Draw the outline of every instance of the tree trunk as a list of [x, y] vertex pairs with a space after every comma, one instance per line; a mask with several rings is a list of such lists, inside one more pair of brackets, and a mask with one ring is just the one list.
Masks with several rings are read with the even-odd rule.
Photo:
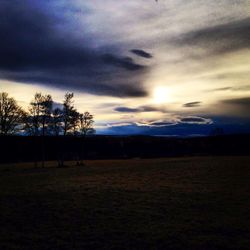
[[[36, 149], [34, 156], [34, 167], [37, 168], [38, 166], [38, 156], [37, 151]], [[38, 141], [36, 136], [33, 136], [34, 140], [34, 145], [39, 145], [39, 143], [37, 143]]]
[[82, 138], [81, 143], [80, 158], [80, 165], [83, 166], [84, 166], [85, 152], [85, 145], [86, 147], [85, 141], [86, 137], [85, 134]]
[[42, 146], [41, 144], [42, 148], [42, 166], [44, 169], [45, 165], [45, 139], [43, 135], [42, 138]]

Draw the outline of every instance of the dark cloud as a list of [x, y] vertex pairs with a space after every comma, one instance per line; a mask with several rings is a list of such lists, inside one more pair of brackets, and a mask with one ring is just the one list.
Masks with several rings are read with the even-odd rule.
[[180, 118], [180, 123], [191, 124], [211, 124], [212, 122], [212, 120], [208, 118], [199, 117], [193, 116], [190, 116], [186, 117]]
[[192, 102], [186, 103], [182, 106], [185, 107], [190, 108], [195, 107], [199, 107], [201, 104], [201, 102], [197, 101], [196, 102]]
[[221, 102], [229, 104], [244, 105], [248, 105], [246, 106], [250, 105], [250, 97], [245, 97], [243, 98], [237, 98], [224, 100]]
[[121, 107], [117, 107], [116, 109], [115, 107], [115, 111], [125, 113], [133, 113], [140, 112], [140, 109], [136, 108]]
[[167, 111], [166, 108], [157, 106], [158, 107], [154, 106], [146, 105], [144, 106], [139, 107], [144, 111], [142, 112], [161, 112], [165, 113]]
[[144, 105], [146, 106], [141, 106], [136, 108], [122, 107], [116, 107], [114, 110], [118, 112], [131, 113], [148, 112], [166, 112], [166, 110], [165, 109], [160, 107], [150, 106]]
[[[60, 3], [52, 6], [53, 2], [23, 0], [22, 3], [16, 0], [9, 1], [3, 0], [0, 5], [0, 35], [1, 39], [0, 50], [0, 78], [21, 82], [45, 84], [62, 88], [68, 90], [80, 90], [100, 95], [126, 96], [139, 97], [147, 95], [146, 91], [143, 88], [143, 81], [147, 67], [136, 63], [131, 58], [119, 56], [121, 49], [115, 47], [103, 48], [92, 48], [93, 38], [85, 31], [85, 27], [82, 27], [81, 37], [77, 36], [73, 24], [68, 22], [60, 8]], [[84, 10], [81, 10], [81, 14], [84, 15]]]
[[247, 19], [242, 19], [215, 26], [209, 27], [203, 29], [197, 30], [192, 31], [184, 35], [181, 39], [177, 39], [179, 44], [184, 45], [190, 45], [194, 46], [203, 47], [210, 52], [210, 56], [212, 51], [215, 53], [212, 55], [218, 55], [222, 53], [233, 52], [241, 49], [250, 48], [250, 31], [249, 33], [250, 27], [250, 18], [245, 18]]
[[156, 127], [169, 126], [175, 125], [177, 123], [167, 122], [153, 122], [149, 125], [152, 127]]
[[223, 110], [223, 115], [220, 116], [225, 116], [229, 117], [233, 120], [238, 119], [240, 123], [248, 121], [249, 124], [250, 120], [250, 111], [249, 113], [250, 107], [250, 97], [246, 97], [237, 98], [233, 98], [225, 99], [218, 101], [216, 105], [219, 107], [218, 111], [221, 110]]
[[103, 56], [103, 60], [107, 63], [120, 67], [124, 68], [125, 69], [133, 71], [138, 70], [144, 69], [145, 67], [145, 66], [138, 64], [134, 63], [133, 59], [129, 57], [120, 57], [120, 58], [114, 55], [110, 54], [106, 54]]
[[149, 59], [154, 57], [152, 56], [153, 55], [143, 50], [138, 49], [134, 49], [130, 51], [138, 56]]

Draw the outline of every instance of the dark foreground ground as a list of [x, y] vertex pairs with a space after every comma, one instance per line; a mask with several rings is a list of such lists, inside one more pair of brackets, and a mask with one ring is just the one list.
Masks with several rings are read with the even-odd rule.
[[0, 165], [0, 249], [226, 249], [250, 249], [250, 157], [236, 157], [212, 157], [140, 160], [141, 159], [126, 160], [88, 161], [84, 167], [77, 167], [69, 162], [69, 167], [60, 169], [54, 167], [55, 163], [51, 162], [47, 164], [46, 168], [34, 168], [32, 164]]

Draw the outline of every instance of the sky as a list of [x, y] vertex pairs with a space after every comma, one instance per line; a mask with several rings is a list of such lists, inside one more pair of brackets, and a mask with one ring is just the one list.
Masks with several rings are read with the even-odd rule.
[[55, 102], [61, 103], [66, 92], [74, 92], [75, 105], [80, 112], [88, 111], [95, 115], [95, 128], [98, 134], [139, 134], [181, 136], [204, 135], [210, 134], [214, 128], [222, 128], [227, 133], [250, 133], [250, 0], [157, 0], [128, 0], [124, 1], [108, 0], [21, 0], [0, 0], [0, 92], [7, 92], [26, 108], [36, 92], [51, 94]]

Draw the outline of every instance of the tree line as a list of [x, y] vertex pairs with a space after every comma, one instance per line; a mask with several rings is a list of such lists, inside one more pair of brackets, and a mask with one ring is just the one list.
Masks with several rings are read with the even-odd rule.
[[63, 103], [59, 105], [61, 107], [56, 107], [51, 95], [38, 93], [35, 94], [33, 99], [30, 103], [27, 111], [20, 106], [14, 98], [10, 97], [5, 91], [0, 94], [0, 135], [8, 135], [19, 134], [35, 136], [56, 136], [65, 135], [84, 136], [95, 133], [93, 126], [94, 122], [93, 115], [88, 112], [81, 113], [75, 108], [73, 99], [74, 95], [73, 93], [66, 93], [64, 97]]

